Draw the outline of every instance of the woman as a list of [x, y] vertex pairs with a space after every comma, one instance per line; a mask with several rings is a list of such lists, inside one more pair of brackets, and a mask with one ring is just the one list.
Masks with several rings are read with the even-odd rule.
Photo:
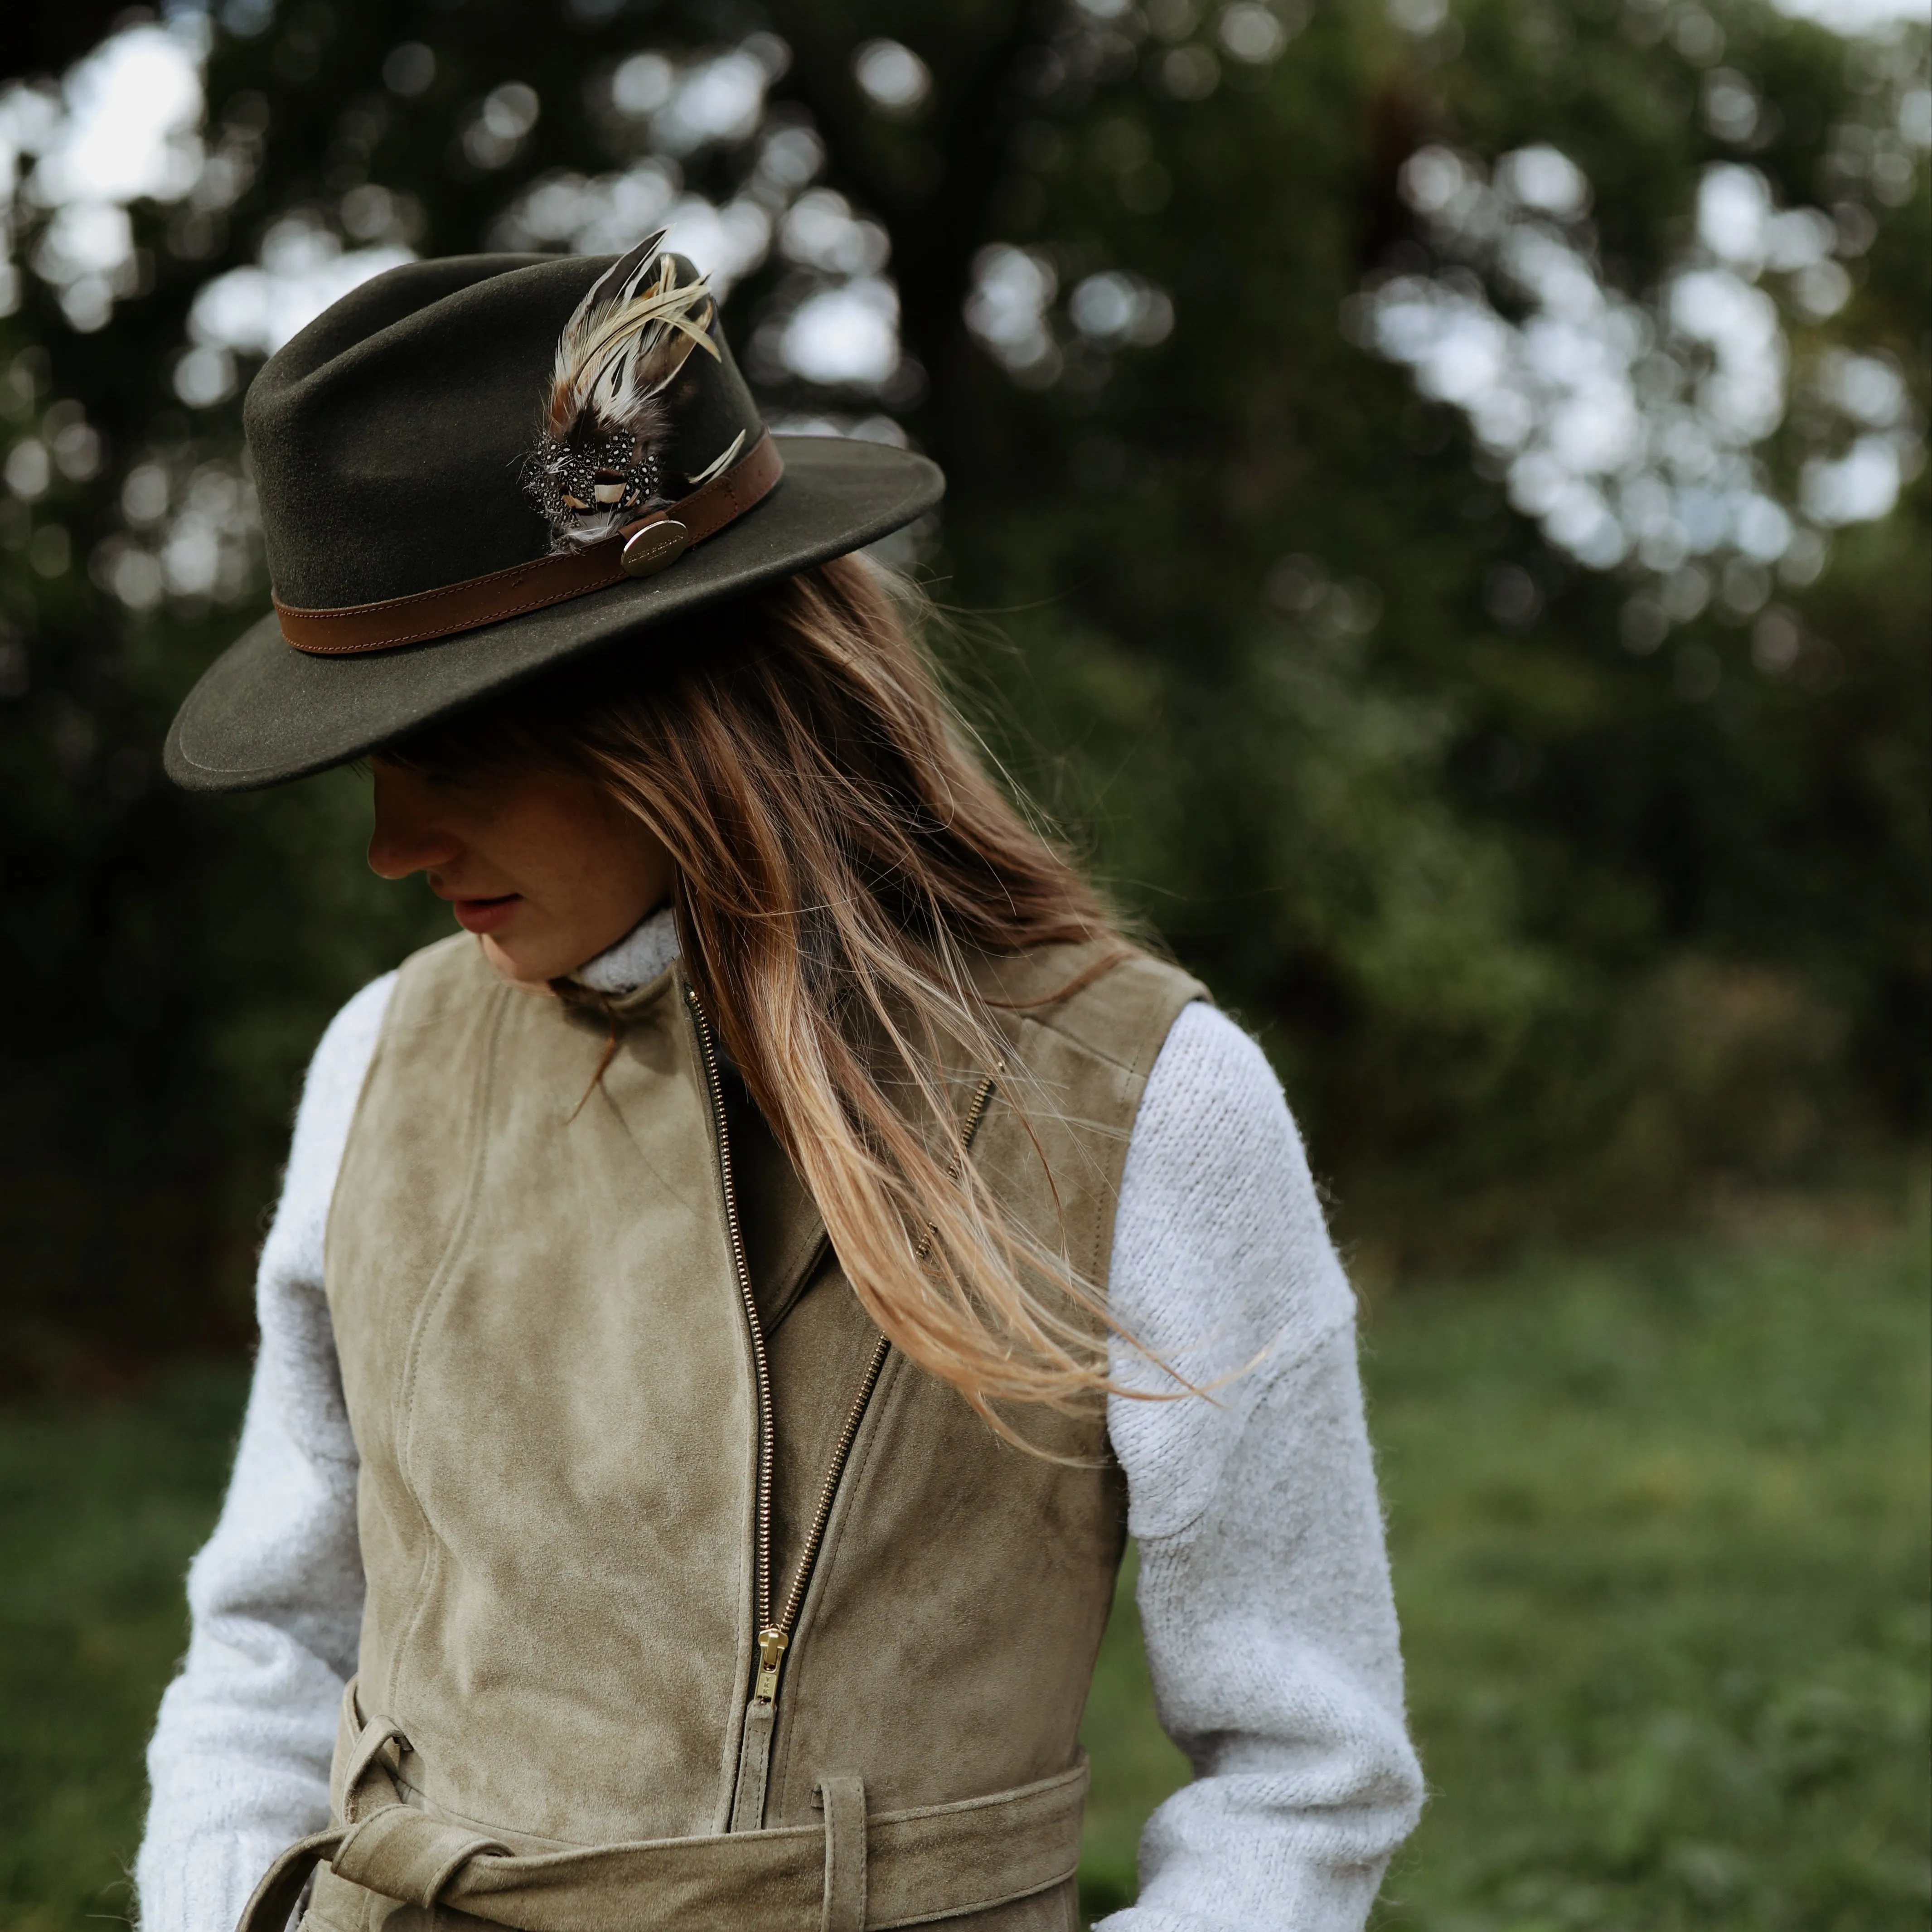
[[1126, 1529], [1141, 1540], [1140, 1604], [1162, 1719], [1197, 1773], [1149, 1826], [1135, 1926], [1358, 1928], [1419, 1801], [1353, 1350], [1352, 1306], [1280, 1092], [1258, 1050], [1180, 972], [1124, 943], [1077, 874], [1014, 814], [964, 748], [893, 593], [856, 551], [938, 500], [932, 465], [878, 445], [767, 435], [732, 362], [704, 280], [652, 238], [614, 265], [487, 256], [413, 265], [364, 284], [267, 364], [248, 400], [277, 610], [210, 669], [170, 734], [170, 772], [192, 788], [239, 790], [369, 756], [378, 872], [425, 874], [465, 929], [358, 994], [328, 1030], [310, 1072], [259, 1287], [262, 1346], [229, 1500], [189, 1580], [194, 1636], [150, 1749], [153, 1802], [137, 1876], [148, 1932], [280, 1932], [300, 1902], [314, 1932], [423, 1924], [848, 1929], [943, 1920], [989, 1932], [1072, 1927], [1084, 1774], [1076, 1732]]

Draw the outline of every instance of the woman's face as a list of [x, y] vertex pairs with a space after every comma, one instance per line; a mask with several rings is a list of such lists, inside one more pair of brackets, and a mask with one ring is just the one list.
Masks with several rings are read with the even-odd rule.
[[539, 992], [611, 946], [668, 897], [674, 874], [670, 854], [656, 837], [586, 776], [534, 764], [460, 777], [444, 776], [378, 755], [374, 759], [375, 826], [368, 849], [368, 863], [380, 876], [397, 880], [421, 870], [434, 893], [452, 903], [458, 923], [479, 937], [485, 957], [508, 981]]

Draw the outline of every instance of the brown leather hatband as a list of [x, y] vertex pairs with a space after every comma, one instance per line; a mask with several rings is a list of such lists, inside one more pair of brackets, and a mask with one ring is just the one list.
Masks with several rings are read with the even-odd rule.
[[[768, 430], [741, 459], [679, 502], [640, 519], [596, 544], [424, 592], [356, 606], [316, 609], [292, 608], [275, 599], [274, 608], [285, 641], [308, 655], [335, 656], [373, 652], [466, 632], [609, 587], [671, 564], [686, 550], [725, 526], [766, 495], [783, 474], [783, 462]], [[655, 542], [640, 535], [659, 524], [670, 526], [667, 541]]]

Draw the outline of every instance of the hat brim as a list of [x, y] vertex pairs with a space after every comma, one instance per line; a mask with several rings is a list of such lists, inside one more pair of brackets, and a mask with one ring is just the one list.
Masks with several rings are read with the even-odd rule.
[[164, 760], [169, 778], [188, 790], [215, 793], [255, 790], [301, 778], [352, 760], [477, 699], [505, 690], [568, 658], [708, 603], [856, 550], [909, 523], [936, 505], [944, 489], [942, 472], [928, 460], [891, 446], [838, 437], [778, 436], [785, 476], [762, 502], [664, 571], [460, 635], [350, 657], [314, 656], [289, 646], [272, 615], [252, 627], [208, 668], [181, 706], [169, 733]]

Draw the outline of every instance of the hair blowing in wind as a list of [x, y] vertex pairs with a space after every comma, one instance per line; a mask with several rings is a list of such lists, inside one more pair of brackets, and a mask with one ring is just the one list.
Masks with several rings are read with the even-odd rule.
[[707, 616], [704, 638], [664, 632], [646, 675], [605, 661], [412, 743], [410, 755], [460, 762], [537, 754], [592, 774], [665, 843], [679, 868], [675, 909], [688, 971], [753, 1096], [816, 1202], [848, 1280], [886, 1336], [1010, 1435], [992, 1404], [1078, 1406], [1108, 1390], [1105, 1303], [1067, 1260], [1016, 1228], [962, 1151], [962, 1095], [990, 1074], [1024, 1118], [1030, 1096], [972, 980], [972, 958], [1115, 934], [1108, 913], [1074, 867], [1026, 822], [982, 768], [892, 592], [867, 564], [846, 557], [802, 573]]

